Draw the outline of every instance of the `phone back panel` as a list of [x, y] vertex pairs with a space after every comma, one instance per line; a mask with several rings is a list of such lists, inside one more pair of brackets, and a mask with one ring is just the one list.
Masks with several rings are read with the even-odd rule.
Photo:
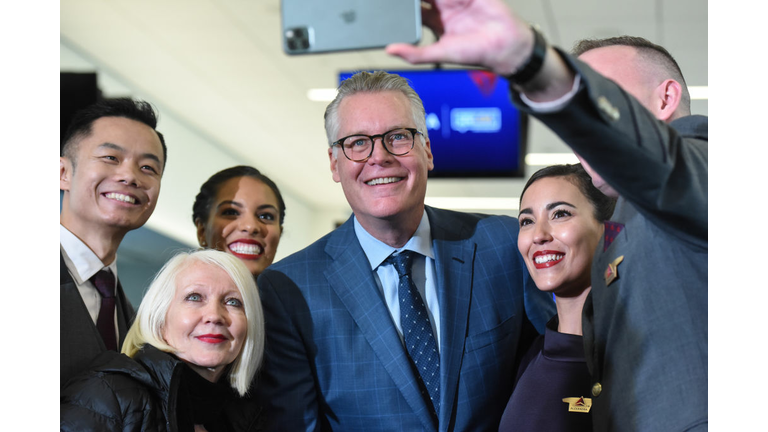
[[289, 54], [304, 54], [378, 48], [397, 42], [416, 43], [420, 42], [422, 29], [420, 0], [282, 0], [281, 5], [283, 40], [284, 51]]

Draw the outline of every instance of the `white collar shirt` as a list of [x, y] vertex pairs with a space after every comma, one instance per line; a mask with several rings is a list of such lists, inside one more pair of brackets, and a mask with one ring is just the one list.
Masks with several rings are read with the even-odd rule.
[[412, 263], [411, 273], [412, 280], [425, 302], [439, 351], [440, 343], [440, 315], [434, 257], [429, 220], [425, 211], [417, 230], [404, 246], [400, 248], [394, 248], [380, 241], [367, 232], [355, 217], [354, 222], [355, 233], [368, 260], [378, 286], [402, 341], [402, 330], [400, 320], [400, 307], [398, 293], [399, 277], [393, 265], [383, 263], [393, 253], [408, 250], [417, 252]]

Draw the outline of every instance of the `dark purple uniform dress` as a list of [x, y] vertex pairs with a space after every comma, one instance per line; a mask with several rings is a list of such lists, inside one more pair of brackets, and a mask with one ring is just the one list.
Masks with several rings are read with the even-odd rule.
[[[518, 375], [518, 380], [501, 419], [499, 431], [553, 432], [592, 431], [591, 414], [585, 409], [589, 401], [579, 400], [591, 397], [591, 385], [589, 372], [584, 357], [583, 340], [581, 336], [557, 333], [558, 319], [556, 315], [546, 324], [546, 333], [536, 339], [522, 361]], [[572, 403], [574, 411], [568, 411]]]

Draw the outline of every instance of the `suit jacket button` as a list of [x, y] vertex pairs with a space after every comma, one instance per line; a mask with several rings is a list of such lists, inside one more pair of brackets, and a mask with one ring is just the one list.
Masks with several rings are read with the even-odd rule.
[[592, 395], [596, 397], [600, 395], [602, 390], [602, 387], [600, 383], [598, 382], [599, 383], [595, 383], [592, 388]]

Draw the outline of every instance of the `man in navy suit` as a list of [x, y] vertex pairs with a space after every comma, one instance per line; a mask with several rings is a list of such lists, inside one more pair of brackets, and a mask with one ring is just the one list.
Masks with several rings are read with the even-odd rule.
[[[267, 414], [272, 416], [272, 430], [364, 430], [397, 431], [496, 430], [513, 385], [515, 362], [531, 338], [555, 312], [553, 301], [534, 286], [516, 249], [518, 220], [508, 217], [458, 213], [424, 206], [428, 173], [434, 166], [422, 102], [402, 77], [382, 72], [360, 72], [342, 83], [336, 98], [327, 108], [325, 116], [332, 179], [340, 183], [354, 213], [345, 224], [303, 250], [272, 265], [258, 278], [267, 326], [266, 360], [257, 391]], [[418, 303], [428, 317], [419, 325], [438, 356], [420, 360], [420, 352], [414, 351], [408, 321], [410, 307]], [[402, 273], [396, 258], [403, 254], [414, 257]], [[416, 294], [404, 301], [408, 288]]]
[[133, 316], [134, 311], [117, 278], [116, 253], [123, 238], [129, 231], [143, 226], [155, 209], [166, 158], [166, 148], [162, 134], [155, 130], [157, 118], [152, 106], [145, 102], [121, 98], [101, 101], [76, 113], [63, 139], [60, 160], [60, 188], [63, 192], [60, 229], [60, 385], [64, 386], [68, 379], [86, 368], [99, 353], [106, 350], [119, 351]]
[[702, 431], [708, 429], [708, 295], [707, 290], [708, 256], [708, 119], [690, 112], [688, 91], [677, 63], [665, 49], [638, 37], [622, 37], [582, 42], [576, 49], [577, 59], [546, 44], [542, 35], [509, 11], [507, 6], [496, 0], [457, 1], [437, 0], [424, 18], [443, 35], [437, 43], [424, 47], [401, 45], [388, 47], [388, 51], [414, 62], [458, 62], [484, 66], [510, 79], [515, 102], [551, 128], [580, 156], [599, 190], [619, 200], [592, 263], [592, 290], [584, 306], [583, 325], [586, 358], [592, 377], [592, 413], [594, 431]]

